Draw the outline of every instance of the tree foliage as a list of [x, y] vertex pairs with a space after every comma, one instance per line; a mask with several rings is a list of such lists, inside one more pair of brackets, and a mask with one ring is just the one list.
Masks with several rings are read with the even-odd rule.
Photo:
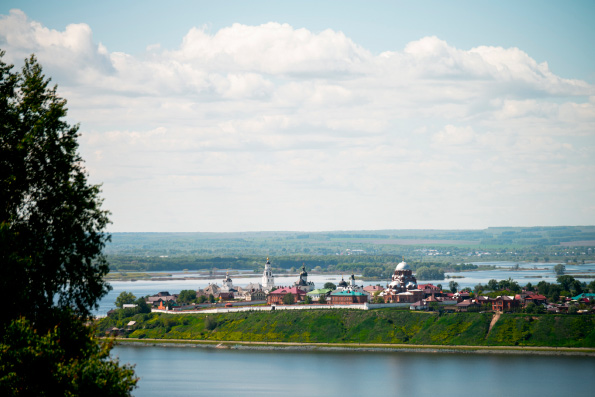
[[444, 280], [445, 276], [444, 274], [444, 270], [439, 268], [435, 266], [429, 267], [423, 266], [416, 269], [416, 278], [419, 280]]
[[323, 288], [326, 289], [336, 290], [337, 286], [333, 283], [331, 282], [327, 282], [325, 283]]
[[84, 324], [98, 306], [98, 301], [110, 288], [103, 278], [110, 269], [102, 251], [109, 237], [104, 230], [109, 221], [107, 211], [101, 209], [100, 187], [88, 183], [83, 161], [78, 152], [78, 126], [71, 126], [64, 120], [67, 114], [66, 101], [58, 96], [56, 87], [51, 87], [35, 57], [27, 58], [20, 72], [14, 73], [11, 66], [2, 61], [5, 52], [0, 51], [0, 176], [0, 262], [3, 273], [0, 286], [8, 301], [0, 318], [0, 395], [12, 395], [21, 390], [30, 395], [89, 395], [101, 390], [104, 395], [128, 395], [136, 383], [131, 370], [119, 367], [108, 355], [109, 347], [103, 348], [91, 337], [91, 332]]
[[557, 276], [557, 281], [560, 285], [563, 291], [569, 291], [573, 296], [582, 293], [585, 288], [581, 282], [573, 277], [569, 275], [563, 275], [558, 277]]
[[83, 161], [77, 151], [78, 126], [71, 126], [64, 121], [67, 112], [66, 101], [57, 95], [56, 88], [50, 86], [34, 56], [30, 56], [24, 63], [21, 73], [12, 74], [6, 64], [0, 63], [0, 90], [2, 97], [0, 108], [2, 122], [0, 137], [0, 247], [4, 276], [0, 282], [4, 293], [14, 298], [19, 304], [6, 307], [12, 319], [21, 315], [35, 318], [47, 307], [73, 308], [80, 315], [89, 316], [99, 300], [110, 288], [102, 277], [110, 271], [102, 250], [109, 237], [102, 231], [108, 223], [108, 212], [101, 209], [100, 187], [88, 183]]
[[45, 332], [39, 333], [28, 320], [21, 318], [12, 322], [4, 329], [4, 333], [0, 339], [0, 395], [71, 396], [93, 395], [112, 396], [128, 395], [137, 382], [132, 367], [128, 365], [120, 367], [118, 361], [109, 359], [110, 344], [99, 345], [93, 338], [91, 330], [83, 325], [79, 317], [69, 316], [65, 314], [60, 318], [59, 325]]
[[287, 305], [291, 305], [295, 303], [295, 299], [293, 294], [289, 293], [288, 293], [284, 295], [282, 299], [283, 303]]
[[130, 292], [124, 291], [123, 290], [117, 298], [116, 297], [115, 305], [120, 308], [122, 308], [124, 304], [134, 304], [137, 298]]
[[179, 293], [178, 298], [178, 302], [185, 303], [192, 303], [196, 301], [196, 291], [194, 290], [183, 290]]
[[556, 264], [553, 269], [557, 276], [558, 275], [562, 275], [564, 274], [566, 269], [565, 265], [561, 264]]

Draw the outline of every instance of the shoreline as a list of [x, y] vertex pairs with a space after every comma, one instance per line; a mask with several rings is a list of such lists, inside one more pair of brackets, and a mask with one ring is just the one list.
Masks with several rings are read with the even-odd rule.
[[323, 343], [268, 342], [224, 341], [189, 340], [179, 339], [148, 339], [126, 338], [114, 338], [115, 345], [120, 344], [125, 344], [137, 346], [154, 346], [161, 347], [182, 346], [215, 349], [258, 350], [307, 351], [348, 352], [402, 352], [432, 354], [440, 353], [449, 354], [481, 354], [488, 355], [497, 354], [520, 355], [582, 356], [595, 357], [595, 348], [546, 347], [530, 346], [469, 346], [457, 345], [453, 346], [441, 345], [369, 344]]

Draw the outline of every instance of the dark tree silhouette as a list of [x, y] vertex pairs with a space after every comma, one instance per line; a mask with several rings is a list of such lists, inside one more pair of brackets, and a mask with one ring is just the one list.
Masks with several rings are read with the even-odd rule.
[[109, 346], [103, 346], [94, 339], [92, 332], [85, 324], [99, 300], [110, 288], [103, 278], [110, 270], [102, 251], [109, 237], [104, 230], [109, 221], [107, 211], [101, 209], [100, 187], [88, 183], [83, 161], [78, 152], [78, 126], [70, 126], [64, 119], [67, 113], [66, 101], [58, 96], [55, 87], [50, 86], [34, 56], [27, 58], [21, 71], [16, 73], [2, 59], [4, 52], [0, 51], [0, 259], [3, 275], [0, 279], [0, 286], [6, 299], [0, 321], [0, 395], [12, 395], [17, 392], [24, 395], [128, 395], [136, 383], [132, 369], [109, 359]]

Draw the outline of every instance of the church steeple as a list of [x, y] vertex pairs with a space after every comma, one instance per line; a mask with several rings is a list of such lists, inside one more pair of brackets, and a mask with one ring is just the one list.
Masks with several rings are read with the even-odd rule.
[[274, 278], [272, 272], [271, 266], [268, 256], [266, 261], [264, 270], [261, 282], [263, 290], [268, 290], [270, 291], [274, 286]]

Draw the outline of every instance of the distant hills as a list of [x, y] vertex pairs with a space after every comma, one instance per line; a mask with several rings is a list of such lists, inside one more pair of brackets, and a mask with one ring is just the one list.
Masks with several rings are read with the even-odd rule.
[[206, 232], [184, 233], [112, 233], [112, 241], [106, 248], [106, 253], [122, 253], [132, 251], [161, 251], [165, 249], [171, 253], [209, 251], [245, 249], [253, 250], [266, 245], [271, 248], [295, 249], [297, 247], [310, 246], [315, 249], [323, 246], [335, 251], [356, 244], [377, 245], [417, 245], [422, 246], [459, 245], [482, 247], [509, 246], [595, 246], [595, 226], [558, 226], [554, 227], [491, 227], [481, 230], [442, 230], [420, 229], [352, 231], [302, 232], [283, 231], [214, 233]]

